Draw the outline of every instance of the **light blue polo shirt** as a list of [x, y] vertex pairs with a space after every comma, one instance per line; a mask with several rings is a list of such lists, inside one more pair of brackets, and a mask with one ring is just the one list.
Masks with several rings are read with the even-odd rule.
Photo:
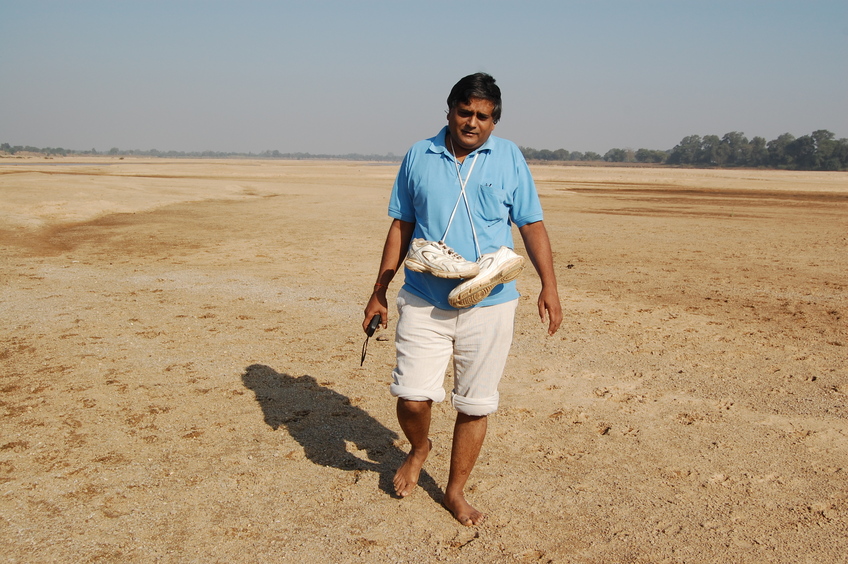
[[[484, 145], [466, 157], [459, 170], [464, 180], [471, 170], [465, 189], [481, 253], [493, 252], [502, 246], [513, 248], [512, 225], [520, 227], [543, 219], [542, 209], [531, 173], [518, 147], [510, 141], [491, 135]], [[388, 209], [390, 217], [415, 224], [413, 238], [441, 241], [461, 191], [454, 158], [445, 145], [447, 126], [433, 138], [415, 143], [406, 155], [400, 167], [392, 192]], [[461, 281], [438, 278], [426, 273], [418, 273], [405, 269], [405, 289], [442, 309], [454, 309], [448, 302], [448, 294]], [[461, 201], [444, 242], [468, 260], [473, 261], [478, 259], [465, 202]], [[519, 294], [514, 281], [496, 287], [478, 306], [496, 305], [518, 298]]]

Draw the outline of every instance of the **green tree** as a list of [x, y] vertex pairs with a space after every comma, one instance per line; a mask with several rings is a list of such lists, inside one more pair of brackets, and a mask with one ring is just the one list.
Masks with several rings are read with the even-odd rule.
[[529, 147], [519, 146], [519, 149], [522, 153], [526, 161], [527, 160], [533, 160], [538, 158], [537, 156], [538, 152], [534, 149]]
[[725, 134], [721, 139], [720, 158], [723, 159], [723, 164], [731, 166], [744, 166], [748, 164], [750, 154], [749, 147], [749, 141], [742, 132], [733, 131]]
[[748, 161], [747, 166], [761, 167], [768, 165], [769, 155], [765, 138], [757, 136], [749, 141], [748, 154]]
[[697, 155], [696, 160], [697, 164], [712, 166], [716, 165], [721, 166], [723, 159], [723, 154], [720, 153], [719, 148], [721, 144], [720, 138], [716, 135], [708, 135], [703, 137], [701, 148]]
[[604, 155], [603, 160], [609, 162], [625, 162], [627, 157], [625, 149], [615, 148], [611, 149]]
[[645, 163], [652, 163], [656, 164], [663, 163], [668, 158], [668, 154], [664, 151], [656, 150], [652, 150], [641, 148], [635, 152], [634, 157], [636, 162]]
[[816, 154], [817, 168], [824, 170], [838, 170], [840, 167], [839, 159], [835, 154], [838, 144], [835, 138], [835, 134], [827, 130], [816, 130], [811, 135], [816, 147]]
[[818, 168], [819, 162], [818, 156], [816, 150], [816, 144], [814, 138], [810, 135], [806, 135], [796, 139], [787, 145], [786, 150], [789, 155], [791, 155], [796, 167], [803, 170], [814, 170]]
[[767, 148], [769, 156], [769, 162], [772, 167], [791, 167], [794, 163], [792, 157], [787, 151], [787, 147], [796, 139], [791, 133], [785, 133], [772, 140], [767, 143]]
[[[836, 141], [832, 158], [834, 160], [835, 168], [841, 170], [848, 169], [848, 139], [842, 138]], [[828, 170], [834, 170], [833, 168]]]
[[702, 142], [700, 135], [692, 135], [683, 138], [680, 143], [673, 148], [669, 154], [668, 161], [671, 164], [696, 164], [698, 156], [701, 150]]

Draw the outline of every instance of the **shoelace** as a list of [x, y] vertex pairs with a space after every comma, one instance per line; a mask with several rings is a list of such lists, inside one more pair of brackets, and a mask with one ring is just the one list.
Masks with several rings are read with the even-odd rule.
[[443, 252], [449, 256], [462, 259], [463, 257], [453, 249], [447, 245], [442, 241], [438, 241], [440, 242], [436, 242], [436, 247], [437, 246], [443, 250]]
[[472, 216], [469, 203], [466, 195], [465, 188], [476, 163], [479, 152], [475, 154], [468, 172], [464, 181], [461, 176], [459, 164], [455, 156], [455, 151], [452, 139], [449, 139], [451, 146], [451, 151], [454, 155], [454, 163], [456, 170], [458, 180], [461, 188], [460, 195], [453, 209], [445, 232], [440, 242], [444, 244], [446, 237], [451, 226], [460, 201], [463, 200], [466, 208], [471, 226], [473, 238], [477, 255], [477, 260], [482, 254], [480, 249]]

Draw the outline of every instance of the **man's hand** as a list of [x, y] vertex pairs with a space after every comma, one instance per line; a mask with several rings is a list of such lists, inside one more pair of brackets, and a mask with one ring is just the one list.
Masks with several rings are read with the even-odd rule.
[[560, 326], [563, 318], [560, 300], [556, 288], [543, 288], [538, 299], [538, 310], [542, 322], [548, 321], [548, 335], [554, 335]]
[[548, 322], [548, 335], [554, 335], [562, 322], [562, 311], [557, 289], [557, 285], [550, 242], [546, 229], [542, 220], [522, 226], [519, 230], [523, 238], [528, 255], [540, 278], [542, 287], [538, 301], [538, 308], [541, 319]]
[[387, 327], [388, 311], [386, 294], [389, 284], [400, 267], [405, 257], [416, 224], [394, 219], [389, 228], [382, 254], [381, 263], [374, 289], [364, 311], [363, 331], [366, 331], [371, 319], [378, 313], [381, 317], [380, 327], [384, 329]]
[[362, 325], [363, 331], [367, 331], [368, 326], [373, 316], [379, 314], [381, 317], [381, 321], [380, 326], [383, 330], [387, 327], [388, 315], [386, 292], [385, 288], [375, 289], [368, 302], [364, 311], [364, 319]]

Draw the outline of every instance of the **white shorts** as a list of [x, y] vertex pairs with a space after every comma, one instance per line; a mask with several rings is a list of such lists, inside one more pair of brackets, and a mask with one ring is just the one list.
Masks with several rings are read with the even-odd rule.
[[518, 300], [492, 306], [470, 308], [458, 310], [445, 310], [437, 308], [422, 298], [401, 289], [397, 298], [399, 317], [396, 333], [397, 366], [393, 372], [392, 395], [406, 400], [442, 402], [445, 398], [443, 384], [448, 363], [452, 354], [454, 361], [454, 386], [451, 401], [455, 409], [463, 414], [479, 416], [487, 415], [497, 410], [499, 398], [498, 389], [513, 338], [515, 313]]

